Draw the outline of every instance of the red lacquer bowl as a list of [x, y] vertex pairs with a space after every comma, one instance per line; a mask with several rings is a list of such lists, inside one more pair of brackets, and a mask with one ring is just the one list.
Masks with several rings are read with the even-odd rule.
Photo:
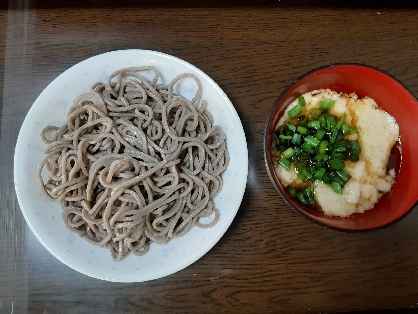
[[[405, 217], [418, 203], [418, 101], [398, 80], [380, 70], [369, 66], [354, 64], [335, 64], [316, 69], [304, 75], [298, 79], [278, 97], [269, 115], [264, 136], [264, 154], [267, 171], [274, 186], [290, 206], [308, 218], [318, 223], [335, 229], [349, 231], [371, 230], [387, 226]], [[302, 205], [288, 194], [280, 182], [274, 171], [274, 162], [271, 151], [271, 145], [275, 128], [286, 107], [301, 94], [320, 88], [329, 88], [335, 91], [349, 93], [354, 92], [360, 97], [368, 96], [374, 99], [380, 107], [395, 118], [400, 128], [400, 139], [398, 145], [400, 150], [394, 149], [396, 164], [396, 181], [391, 191], [385, 194], [373, 208], [361, 214], [355, 214], [345, 218], [326, 216], [318, 211]]]

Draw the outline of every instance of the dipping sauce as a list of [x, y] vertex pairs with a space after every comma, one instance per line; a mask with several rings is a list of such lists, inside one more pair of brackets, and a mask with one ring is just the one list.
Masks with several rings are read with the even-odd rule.
[[[321, 210], [325, 215], [332, 216], [346, 217], [356, 213], [362, 213], [374, 207], [383, 194], [390, 191], [395, 179], [395, 169], [388, 169], [389, 160], [392, 148], [398, 140], [399, 134], [399, 127], [394, 118], [386, 112], [379, 108], [375, 101], [368, 97], [360, 98], [355, 94], [345, 94], [326, 89], [322, 89], [306, 93], [302, 95], [305, 103], [299, 116], [309, 116], [309, 112], [319, 109], [321, 101], [334, 101], [327, 113], [341, 119], [344, 115], [344, 124], [354, 126], [356, 132], [345, 134], [345, 141], [358, 141], [361, 151], [356, 160], [344, 159], [344, 172], [348, 173], [347, 180], [340, 191], [336, 193], [332, 185], [316, 179], [302, 180], [295, 167], [295, 161], [287, 168], [276, 162], [276, 173], [282, 184], [290, 189], [297, 190], [310, 186], [315, 200], [314, 206]], [[289, 117], [289, 112], [301, 102], [296, 98], [288, 107], [275, 128], [280, 130], [287, 122], [295, 120]], [[273, 150], [275, 159], [282, 155], [279, 150]]]

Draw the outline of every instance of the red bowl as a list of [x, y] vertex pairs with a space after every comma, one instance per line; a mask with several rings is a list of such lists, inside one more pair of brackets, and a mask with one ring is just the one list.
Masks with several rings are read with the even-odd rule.
[[[290, 206], [308, 218], [322, 225], [339, 230], [351, 231], [370, 230], [387, 226], [405, 217], [418, 203], [418, 141], [416, 137], [418, 130], [418, 101], [406, 87], [393, 77], [386, 73], [373, 67], [356, 64], [336, 64], [319, 68], [307, 73], [298, 79], [278, 97], [270, 113], [265, 130], [264, 139], [264, 154], [267, 171], [274, 186]], [[350, 93], [354, 92], [360, 97], [368, 96], [374, 99], [380, 107], [395, 118], [400, 128], [400, 139], [397, 145], [400, 149], [393, 149], [393, 153], [396, 154], [396, 179], [391, 191], [385, 194], [373, 208], [361, 214], [354, 214], [346, 218], [326, 216], [318, 211], [303, 205], [289, 195], [278, 178], [274, 170], [274, 161], [272, 157], [271, 145], [275, 128], [286, 107], [295, 99], [302, 94], [316, 89], [327, 88], [340, 92]]]

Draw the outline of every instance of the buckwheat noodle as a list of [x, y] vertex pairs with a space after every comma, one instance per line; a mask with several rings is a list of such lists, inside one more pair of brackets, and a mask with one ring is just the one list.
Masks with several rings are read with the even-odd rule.
[[[89, 93], [77, 97], [68, 112], [66, 124], [60, 127], [47, 126], [41, 133], [41, 138], [47, 145], [45, 152], [46, 156], [39, 166], [38, 175], [43, 192], [50, 201], [60, 202], [63, 209], [62, 217], [67, 227], [95, 245], [109, 248], [113, 259], [119, 261], [132, 252], [137, 255], [146, 255], [151, 243], [165, 243], [174, 237], [182, 236], [194, 226], [209, 228], [217, 223], [220, 213], [214, 206], [213, 200], [222, 188], [221, 174], [227, 167], [229, 160], [224, 133], [219, 126], [213, 125], [212, 115], [205, 109], [205, 102], [201, 101], [202, 86], [197, 77], [191, 74], [178, 75], [169, 85], [157, 85], [160, 73], [153, 67], [124, 68], [111, 74], [106, 83], [95, 83]], [[185, 78], [191, 78], [197, 83], [197, 92], [193, 99], [189, 100], [173, 92], [174, 85]], [[203, 224], [199, 218], [215, 215], [210, 223]], [[146, 80], [142, 71], [153, 71], [153, 79]], [[48, 180], [44, 181], [43, 176], [47, 170]]]

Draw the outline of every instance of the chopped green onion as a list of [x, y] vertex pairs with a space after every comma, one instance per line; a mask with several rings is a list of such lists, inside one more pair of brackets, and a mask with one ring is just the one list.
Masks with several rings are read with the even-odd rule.
[[324, 161], [328, 160], [328, 155], [327, 155], [323, 153], [318, 153], [314, 158], [314, 160], [318, 161], [316, 162]]
[[334, 170], [338, 170], [343, 169], [345, 165], [342, 159], [332, 159], [328, 160], [329, 169]]
[[334, 130], [332, 133], [330, 140], [331, 143], [334, 143], [338, 135], [339, 131], [340, 130]]
[[304, 141], [314, 147], [317, 147], [320, 143], [320, 141], [314, 137], [310, 135], [308, 135], [308, 136], [304, 138]]
[[356, 133], [358, 132], [358, 128], [355, 126], [350, 126], [345, 123], [343, 123], [341, 128], [344, 135], [345, 134]]
[[349, 144], [347, 141], [344, 141], [340, 142], [333, 144], [331, 149], [332, 149], [333, 152], [338, 152], [343, 153], [347, 151], [347, 148]]
[[310, 118], [315, 119], [316, 119], [321, 115], [322, 111], [320, 108], [313, 108], [309, 110], [308, 114]]
[[312, 120], [314, 121], [309, 121], [308, 123], [308, 127], [312, 128], [319, 129], [321, 128], [320, 121], [318, 120]]
[[342, 187], [340, 183], [336, 182], [332, 182], [333, 189], [335, 193], [342, 194]]
[[298, 103], [297, 105], [293, 107], [293, 108], [288, 111], [288, 114], [289, 118], [293, 119], [297, 117], [302, 111], [301, 107]]
[[328, 115], [326, 118], [326, 128], [328, 131], [332, 131], [332, 130], [336, 124], [336, 121], [334, 116], [332, 115]]
[[357, 133], [358, 132], [358, 128], [355, 126], [350, 126], [350, 133]]
[[310, 172], [306, 166], [301, 162], [296, 162], [294, 165], [294, 167], [297, 173], [298, 178], [302, 180], [302, 181], [306, 181], [311, 178], [309, 177], [311, 176]]
[[293, 124], [291, 122], [287, 122], [286, 125], [287, 128], [293, 132], [295, 132], [297, 127]]
[[314, 197], [314, 193], [312, 185], [308, 185], [303, 191], [304, 196], [305, 195], [309, 205], [313, 205], [315, 202]]
[[343, 186], [345, 183], [345, 181], [340, 178], [342, 177], [340, 177], [334, 172], [333, 172], [329, 174], [329, 176], [332, 182], [335, 182], [341, 184]]
[[330, 141], [332, 143], [334, 143], [340, 130], [342, 125], [344, 122], [346, 118], [346, 114], [343, 114], [343, 115], [339, 121], [332, 129], [332, 133]]
[[359, 159], [359, 155], [361, 151], [360, 148], [358, 141], [350, 141], [349, 143], [350, 148], [349, 146], [350, 152], [349, 150], [348, 157], [353, 161], [358, 161]]
[[296, 162], [294, 165], [294, 168], [296, 172], [300, 172], [304, 169], [306, 168], [304, 164], [305, 163], [300, 162]]
[[335, 100], [329, 99], [325, 99], [319, 102], [321, 103], [319, 104], [320, 108], [327, 110], [330, 110], [335, 102]]
[[308, 205], [309, 205], [309, 201], [306, 198], [304, 194], [305, 193], [299, 192], [297, 195], [298, 198], [303, 204]]
[[326, 141], [321, 141], [319, 145], [319, 147], [318, 152], [322, 154], [325, 154], [328, 144], [328, 142]]
[[336, 129], [340, 129], [342, 126], [346, 118], [346, 114], [344, 113], [335, 127]]
[[311, 144], [306, 141], [302, 144], [302, 150], [310, 154], [316, 153], [315, 152], [315, 147], [311, 145]]
[[311, 175], [309, 171], [307, 170], [309, 169], [304, 168], [302, 171], [297, 174], [298, 178], [302, 180], [302, 181], [306, 181], [310, 179], [311, 177]]
[[290, 170], [290, 168], [291, 164], [289, 160], [288, 160], [282, 156], [280, 156], [280, 158], [278, 160], [279, 164], [283, 166], [286, 170]]
[[298, 97], [298, 102], [302, 108], [303, 107], [306, 105], [306, 102], [303, 95], [302, 95]]
[[293, 137], [291, 141], [293, 144], [300, 145], [301, 141], [302, 135], [298, 133], [294, 133]]
[[302, 94], [298, 99], [298, 103], [288, 111], [289, 119], [275, 132], [273, 140], [272, 147], [281, 152], [277, 162], [287, 170], [294, 168], [298, 178], [308, 184], [305, 188], [290, 187], [288, 190], [290, 195], [306, 205], [315, 205], [313, 180], [319, 180], [332, 186], [335, 193], [341, 193], [345, 184], [352, 176], [344, 170], [346, 160], [358, 161], [361, 150], [358, 140], [350, 140], [344, 136], [358, 131], [356, 126], [351, 126], [345, 122], [347, 117], [345, 113], [339, 118], [329, 113], [336, 100], [323, 99], [317, 108], [311, 108], [307, 111], [307, 115], [302, 114], [306, 101]]
[[302, 126], [299, 125], [297, 128], [297, 132], [301, 133], [299, 134], [305, 134], [303, 135], [307, 134], [308, 130], [306, 127]]
[[298, 192], [297, 191], [295, 188], [291, 187], [289, 189], [289, 193], [292, 197], [296, 197]]
[[319, 130], [318, 131], [315, 136], [318, 140], [322, 140], [326, 133], [325, 130], [321, 129]]
[[314, 179], [319, 180], [321, 180], [323, 177], [326, 171], [325, 168], [321, 168], [315, 173], [314, 178]]
[[346, 154], [341, 152], [339, 152], [331, 151], [330, 157], [332, 158], [330, 159], [342, 159], [346, 157]]
[[359, 161], [359, 156], [360, 152], [359, 150], [356, 150], [349, 152], [348, 157], [349, 155], [349, 158], [353, 161]]
[[306, 152], [300, 152], [302, 153], [298, 155], [298, 159], [301, 160], [305, 160], [303, 161], [310, 160], [311, 156], [310, 155], [305, 153]]
[[349, 180], [351, 177], [351, 175], [343, 170], [337, 170], [336, 172], [339, 177], [345, 182]]
[[335, 142], [346, 141], [344, 135], [343, 136], [342, 132], [338, 132], [338, 134], [336, 138]]
[[345, 134], [346, 134], [350, 132], [350, 126], [346, 125], [348, 124], [343, 123], [341, 128], [344, 135]]
[[360, 148], [359, 144], [357, 140], [353, 140], [349, 142], [350, 146], [352, 150], [359, 150]]
[[320, 115], [322, 116], [319, 116], [318, 121], [320, 121], [321, 127], [322, 128], [326, 128], [326, 120], [324, 115]]
[[294, 149], [291, 147], [288, 148], [284, 151], [283, 151], [281, 155], [285, 158], [287, 159], [293, 156], [294, 154]]
[[326, 175], [325, 174], [322, 178], [322, 181], [327, 184], [331, 184], [332, 181], [330, 177]]

